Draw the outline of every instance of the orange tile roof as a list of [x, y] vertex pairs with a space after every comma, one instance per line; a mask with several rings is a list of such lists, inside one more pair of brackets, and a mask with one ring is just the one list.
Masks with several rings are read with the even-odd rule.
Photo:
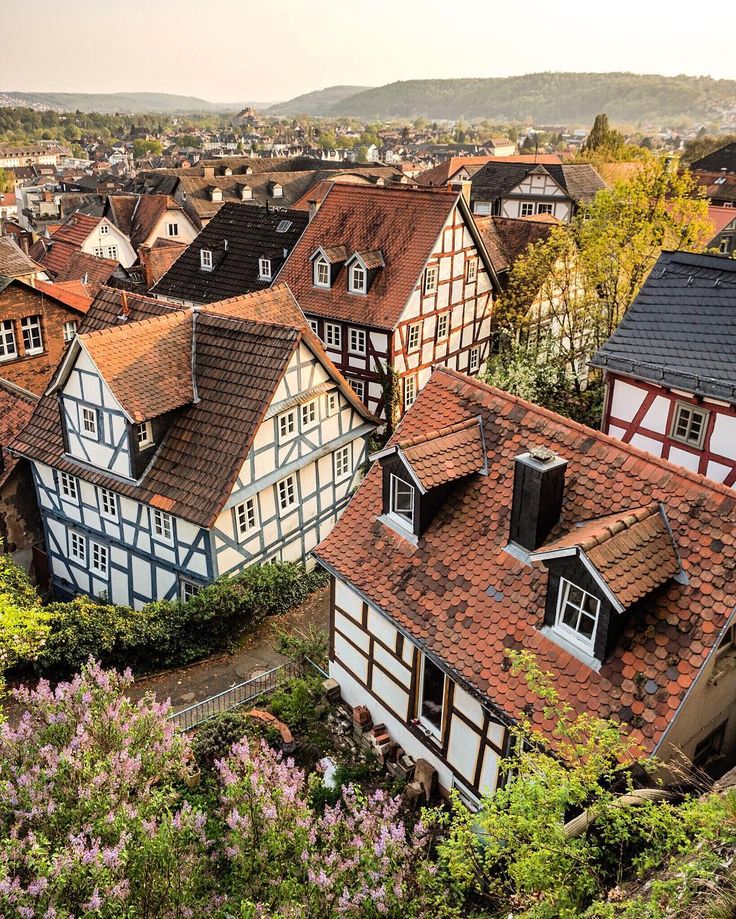
[[[329, 536], [315, 551], [317, 558], [350, 583], [439, 660], [460, 680], [508, 717], [515, 718], [527, 707], [535, 726], [553, 736], [553, 727], [522, 675], [514, 676], [506, 669], [506, 649], [527, 649], [535, 654], [542, 668], [552, 672], [560, 698], [576, 711], [615, 719], [650, 753], [657, 748], [694, 681], [718, 643], [736, 607], [736, 542], [736, 492], [607, 436], [451, 370], [438, 367], [403, 420], [393, 443], [482, 415], [490, 471], [458, 482], [415, 546], [380, 522], [382, 491], [380, 465], [375, 463]], [[541, 563], [526, 564], [507, 552], [515, 457], [537, 443], [548, 446], [568, 461], [561, 520], [553, 536], [568, 532], [597, 515], [619, 515], [660, 502], [664, 505], [686, 578], [671, 579], [627, 610], [620, 639], [596, 672], [541, 633], [548, 577]]]
[[475, 167], [482, 166], [489, 162], [554, 165], [563, 162], [557, 154], [522, 155], [502, 156], [483, 155], [483, 156], [451, 157], [438, 165], [419, 174], [415, 179], [419, 184], [426, 186], [430, 185], [439, 186], [445, 185], [462, 167]]
[[54, 235], [54, 242], [65, 242], [73, 245], [77, 248], [81, 247], [100, 222], [101, 218], [87, 215], [75, 212], [69, 216], [69, 218], [56, 229]]
[[485, 449], [483, 439], [482, 421], [479, 417], [397, 442], [396, 446], [410, 466], [417, 480], [426, 491], [480, 471], [485, 468]]
[[33, 286], [43, 294], [85, 315], [92, 302], [92, 298], [82, 287], [71, 289], [65, 285], [59, 285], [40, 281], [36, 281]]
[[10, 454], [6, 448], [8, 443], [22, 430], [29, 421], [37, 403], [38, 397], [4, 380], [0, 379], [0, 484], [6, 481], [17, 463], [17, 458]]

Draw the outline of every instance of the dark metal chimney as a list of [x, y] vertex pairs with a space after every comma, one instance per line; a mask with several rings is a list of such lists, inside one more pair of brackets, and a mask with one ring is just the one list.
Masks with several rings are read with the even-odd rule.
[[545, 447], [535, 447], [516, 458], [510, 529], [510, 541], [528, 551], [533, 551], [541, 546], [560, 517], [564, 491], [564, 480], [567, 461]]

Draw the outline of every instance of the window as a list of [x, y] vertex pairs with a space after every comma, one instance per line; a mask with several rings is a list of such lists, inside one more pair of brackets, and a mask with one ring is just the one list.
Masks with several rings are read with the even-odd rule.
[[600, 603], [598, 599], [570, 582], [563, 578], [560, 581], [560, 588], [556, 624], [560, 629], [563, 635], [575, 644], [587, 651], [591, 650], [594, 640]]
[[13, 324], [11, 320], [0, 321], [0, 360], [6, 360], [17, 357], [17, 352]]
[[334, 471], [335, 481], [338, 482], [346, 478], [350, 473], [350, 446], [348, 445], [335, 451], [334, 456]]
[[671, 438], [697, 448], [702, 448], [706, 431], [709, 412], [686, 403], [677, 403], [671, 431]]
[[315, 335], [319, 335], [319, 327], [318, 320], [314, 319], [308, 320], [310, 328]]
[[100, 574], [107, 574], [108, 568], [108, 561], [109, 555], [107, 547], [93, 542], [91, 545], [91, 553], [90, 566], [92, 570]]
[[537, 206], [537, 214], [547, 214], [552, 215], [554, 212], [554, 205], [551, 203], [539, 203]]
[[409, 376], [404, 378], [403, 384], [404, 394], [404, 406], [405, 410], [411, 407], [416, 400], [417, 394], [417, 378], [414, 376]]
[[202, 270], [211, 271], [213, 267], [212, 251], [207, 249], [202, 249], [200, 252], [200, 264]]
[[283, 187], [277, 183], [272, 186], [272, 197], [277, 198], [283, 197]]
[[300, 406], [301, 420], [301, 426], [303, 431], [314, 427], [317, 421], [317, 414], [316, 410], [317, 402], [316, 400], [312, 400]]
[[93, 252], [94, 256], [100, 258], [104, 258], [104, 247], [99, 246], [101, 247], [94, 247]]
[[326, 413], [328, 417], [337, 413], [338, 409], [338, 396], [337, 392], [329, 392], [326, 397]]
[[84, 564], [86, 564], [86, 538], [75, 532], [71, 532], [69, 542], [69, 553], [71, 558]]
[[60, 488], [62, 496], [69, 498], [75, 501], [78, 500], [78, 486], [77, 479], [65, 472], [60, 472], [59, 479]]
[[329, 323], [325, 323], [325, 344], [335, 348], [342, 348], [342, 328], [339, 324]]
[[152, 424], [149, 420], [136, 424], [135, 429], [137, 442], [139, 449], [144, 449], [154, 444], [153, 437]]
[[296, 504], [296, 487], [295, 478], [292, 474], [278, 483], [278, 499], [280, 511], [285, 511], [292, 507]]
[[64, 323], [63, 328], [63, 340], [66, 342], [72, 341], [76, 333], [77, 327], [77, 322], [72, 320]]
[[477, 272], [478, 262], [477, 257], [472, 257], [467, 260], [466, 265], [466, 282], [470, 283], [475, 281], [477, 277]]
[[40, 353], [43, 349], [41, 330], [41, 317], [37, 315], [23, 318], [21, 321], [21, 325], [24, 348], [26, 354], [33, 354]]
[[330, 286], [330, 267], [328, 262], [323, 257], [316, 260], [314, 267], [314, 282], [315, 286], [329, 288]]
[[259, 258], [259, 280], [269, 280], [272, 278], [271, 261], [267, 258]]
[[200, 586], [186, 580], [182, 579], [180, 581], [180, 595], [181, 601], [185, 603], [192, 599], [200, 590]]
[[431, 266], [427, 266], [424, 273], [424, 282], [423, 287], [424, 293], [433, 293], [437, 290], [438, 282], [438, 265], [433, 265]]
[[727, 719], [696, 745], [693, 756], [693, 765], [700, 768], [704, 768], [720, 755], [722, 751], [727, 723]]
[[396, 517], [405, 525], [413, 526], [414, 516], [414, 488], [408, 483], [391, 473], [390, 488], [390, 507], [389, 511], [392, 516]]
[[355, 264], [350, 271], [350, 278], [349, 291], [356, 293], [366, 293], [366, 273], [364, 268], [359, 264]]
[[438, 738], [441, 734], [444, 704], [446, 676], [440, 668], [424, 655], [422, 661], [421, 683], [419, 697], [420, 701], [419, 722]]
[[716, 656], [720, 656], [736, 649], [736, 623], [729, 627], [722, 638], [717, 650]]
[[281, 441], [285, 440], [295, 434], [296, 430], [296, 414], [294, 410], [291, 410], [280, 415], [278, 419], [279, 439]]
[[421, 322], [408, 326], [407, 345], [408, 349], [410, 352], [419, 348], [421, 333]]
[[366, 331], [359, 329], [351, 328], [349, 334], [350, 352], [354, 354], [365, 355], [366, 351]]
[[449, 313], [445, 313], [437, 317], [436, 338], [440, 340], [447, 338], [449, 330]]
[[97, 414], [96, 408], [82, 407], [81, 413], [82, 415], [82, 434], [91, 439], [98, 439]]
[[469, 355], [469, 372], [474, 373], [478, 371], [480, 364], [480, 347], [475, 347], [470, 350]]
[[100, 502], [100, 508], [102, 515], [112, 520], [116, 520], [118, 515], [117, 497], [114, 492], [104, 488], [99, 488]]
[[534, 202], [522, 202], [520, 205], [520, 217], [528, 217], [534, 215]]
[[172, 516], [157, 509], [153, 510], [153, 531], [155, 536], [167, 541], [171, 541], [172, 537]]
[[731, 248], [730, 239], [729, 237], [724, 237], [720, 240], [719, 249], [720, 254], [728, 254]]
[[109, 225], [102, 223], [99, 228], [100, 235], [108, 235], [109, 233]]
[[116, 260], [118, 257], [118, 251], [116, 245], [112, 245], [107, 247], [107, 258], [109, 259]]
[[363, 380], [355, 378], [350, 380], [350, 384], [357, 397], [362, 401], [365, 401], [365, 384]]
[[237, 534], [241, 538], [253, 530], [256, 526], [257, 519], [256, 514], [255, 499], [252, 498], [236, 506], [235, 511]]
[[170, 237], [175, 237], [179, 235], [178, 223], [167, 223], [167, 235]]

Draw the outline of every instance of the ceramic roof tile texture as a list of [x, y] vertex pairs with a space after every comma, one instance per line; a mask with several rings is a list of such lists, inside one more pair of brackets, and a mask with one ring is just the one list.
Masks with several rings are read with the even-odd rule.
[[680, 572], [680, 559], [664, 512], [658, 503], [583, 523], [558, 539], [546, 542], [533, 556], [542, 559], [546, 553], [568, 548], [578, 548], [584, 553], [622, 606], [627, 607], [644, 597]]
[[145, 243], [160, 219], [168, 211], [184, 212], [182, 206], [169, 195], [110, 195], [107, 200], [106, 215], [111, 217], [116, 226], [130, 239], [131, 243], [136, 251], [141, 244]]
[[466, 422], [450, 426], [434, 432], [404, 441], [400, 441], [397, 445], [408, 462], [417, 479], [425, 490], [444, 485], [471, 474], [479, 472], [485, 468], [485, 452], [481, 419], [471, 419]]
[[438, 165], [419, 174], [416, 180], [422, 186], [444, 186], [463, 166], [467, 169], [473, 168], [477, 169], [489, 162], [509, 162], [530, 165], [541, 164], [560, 164], [562, 159], [556, 154], [541, 154], [537, 155], [522, 155], [507, 157], [495, 157], [490, 155], [461, 157], [450, 157]]
[[[699, 672], [717, 644], [736, 605], [736, 543], [736, 495], [733, 490], [655, 458], [597, 432], [448, 369], [438, 368], [402, 421], [396, 441], [482, 414], [488, 454], [489, 474], [459, 481], [415, 546], [377, 520], [381, 512], [381, 469], [375, 463], [330, 535], [317, 547], [316, 556], [357, 588], [457, 676], [508, 717], [516, 718], [527, 705], [535, 725], [551, 737], [554, 730], [522, 677], [504, 670], [505, 650], [525, 648], [536, 655], [542, 668], [553, 672], [561, 698], [575, 709], [620, 721], [646, 752], [653, 753]], [[515, 457], [541, 443], [568, 460], [561, 520], [554, 537], [599, 514], [620, 514], [658, 501], [664, 504], [688, 583], [672, 579], [628, 610], [620, 641], [596, 673], [541, 633], [548, 575], [540, 562], [527, 565], [503, 550], [508, 541]], [[641, 687], [632, 680], [637, 673], [646, 678]]]
[[474, 216], [475, 222], [497, 272], [509, 271], [517, 258], [524, 253], [529, 246], [548, 239], [553, 227], [557, 222], [553, 218], [552, 222], [529, 218], [519, 219], [490, 216]]
[[66, 251], [64, 263], [55, 274], [55, 281], [82, 280], [86, 278], [87, 282], [96, 288], [108, 282], [118, 266], [118, 262], [110, 259], [99, 258], [75, 248], [73, 251]]
[[0, 236], [0, 275], [6, 277], [20, 277], [42, 271], [41, 267], [27, 255], [23, 251], [10, 236]]
[[152, 317], [170, 314], [181, 308], [169, 303], [118, 289], [103, 286], [98, 291], [78, 331], [82, 334], [109, 327], [114, 327]]
[[17, 462], [17, 458], [8, 452], [7, 445], [23, 428], [29, 422], [39, 397], [16, 387], [0, 378], [0, 485], [8, 479]]
[[[289, 285], [305, 314], [350, 321], [364, 326], [387, 329], [395, 327], [447, 220], [460, 197], [456, 192], [374, 188], [336, 183], [332, 188], [291, 254], [279, 278]], [[348, 295], [345, 267], [338, 269], [330, 289], [316, 288], [313, 284], [312, 264], [310, 259], [318, 247], [329, 249], [344, 246], [347, 252], [380, 250], [386, 266], [377, 271], [366, 295]]]
[[676, 252], [663, 252], [617, 329], [591, 360], [593, 366], [629, 374], [658, 384], [680, 388], [700, 395], [736, 401], [736, 260], [721, 256]]
[[71, 289], [63, 284], [60, 285], [38, 281], [36, 281], [33, 286], [46, 296], [71, 308], [83, 314], [86, 314], [92, 302], [92, 297], [81, 287]]
[[78, 248], [82, 246], [91, 233], [95, 230], [101, 219], [100, 217], [95, 217], [79, 213], [72, 213], [62, 225], [57, 228], [54, 234], [54, 241], [60, 241], [69, 243]]

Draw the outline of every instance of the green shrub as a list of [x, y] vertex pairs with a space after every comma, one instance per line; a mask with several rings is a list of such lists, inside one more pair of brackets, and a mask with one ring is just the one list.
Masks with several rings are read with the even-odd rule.
[[321, 697], [321, 678], [317, 676], [310, 676], [292, 679], [278, 688], [270, 697], [268, 708], [276, 717], [287, 725], [293, 731], [301, 730], [313, 723], [319, 717], [315, 709]]
[[237, 742], [246, 736], [252, 738], [258, 734], [258, 730], [254, 722], [243, 709], [226, 712], [202, 725], [197, 731], [193, 739], [192, 748], [196, 761], [201, 769], [214, 768], [215, 761], [228, 755], [233, 744]]

